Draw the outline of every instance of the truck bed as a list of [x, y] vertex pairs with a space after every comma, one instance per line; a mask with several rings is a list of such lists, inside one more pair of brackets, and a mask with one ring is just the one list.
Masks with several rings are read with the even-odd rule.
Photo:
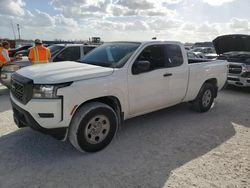
[[184, 101], [189, 101], [194, 99], [197, 95], [204, 82], [205, 81], [209, 79], [214, 78], [217, 84], [218, 90], [222, 89], [226, 81], [227, 76], [228, 72], [227, 65], [229, 64], [225, 61], [221, 60], [211, 60], [207, 61], [196, 61], [192, 63], [189, 63], [189, 78], [187, 92]]
[[200, 63], [205, 62], [209, 62], [214, 61], [216, 60], [206, 59], [188, 59], [188, 64]]

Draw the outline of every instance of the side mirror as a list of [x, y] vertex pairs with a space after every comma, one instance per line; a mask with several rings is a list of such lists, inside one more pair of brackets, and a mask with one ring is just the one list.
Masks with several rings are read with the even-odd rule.
[[56, 62], [63, 61], [63, 59], [62, 54], [58, 54], [53, 60], [53, 62]]
[[133, 74], [137, 74], [149, 71], [150, 69], [150, 62], [148, 61], [136, 61], [134, 65], [133, 64], [132, 72]]

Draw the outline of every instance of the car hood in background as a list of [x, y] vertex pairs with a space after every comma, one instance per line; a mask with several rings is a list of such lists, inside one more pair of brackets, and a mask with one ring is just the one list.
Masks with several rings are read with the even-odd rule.
[[94, 78], [107, 76], [112, 74], [114, 70], [113, 68], [109, 68], [92, 65], [89, 64], [79, 63], [71, 61], [63, 61], [65, 62], [45, 64], [35, 65], [34, 65], [18, 70], [17, 73], [25, 77], [29, 78], [33, 80], [35, 84], [53, 84], [69, 82], [74, 81]]
[[220, 36], [213, 40], [213, 44], [215, 48], [217, 54], [222, 54], [228, 52], [240, 52], [238, 51], [245, 52], [250, 52], [250, 35], [244, 35], [236, 34], [234, 35], [226, 35]]
[[24, 67], [32, 65], [32, 63], [27, 59], [29, 58], [24, 58], [21, 60], [8, 63], [8, 65], [19, 65], [21, 68]]

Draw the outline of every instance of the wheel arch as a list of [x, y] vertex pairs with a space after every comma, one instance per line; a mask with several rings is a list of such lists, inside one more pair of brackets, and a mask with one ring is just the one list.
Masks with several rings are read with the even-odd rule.
[[114, 96], [102, 96], [104, 97], [93, 98], [95, 99], [88, 100], [79, 105], [76, 109], [74, 113], [74, 115], [76, 111], [86, 104], [93, 102], [100, 102], [105, 104], [111, 107], [116, 113], [118, 118], [119, 124], [119, 125], [123, 122], [124, 118], [124, 112], [122, 111], [122, 107], [120, 102], [118, 98]]
[[215, 89], [214, 92], [214, 98], [216, 98], [218, 93], [218, 82], [216, 78], [211, 78], [207, 80], [203, 83], [202, 87], [207, 83], [209, 83], [213, 85]]

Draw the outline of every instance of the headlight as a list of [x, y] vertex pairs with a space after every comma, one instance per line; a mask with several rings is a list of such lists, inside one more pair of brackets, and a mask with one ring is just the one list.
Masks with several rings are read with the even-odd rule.
[[245, 72], [250, 72], [250, 65], [247, 65], [243, 66], [243, 67], [242, 71]]
[[57, 94], [57, 89], [60, 88], [64, 87], [69, 86], [72, 82], [68, 83], [52, 85], [34, 85], [33, 90], [33, 98], [43, 98], [52, 99], [59, 98], [59, 96]]
[[20, 69], [21, 67], [18, 65], [7, 65], [3, 67], [2, 71], [14, 72]]
[[55, 86], [51, 85], [34, 85], [33, 92], [33, 98], [59, 98], [56, 95], [56, 93]]

